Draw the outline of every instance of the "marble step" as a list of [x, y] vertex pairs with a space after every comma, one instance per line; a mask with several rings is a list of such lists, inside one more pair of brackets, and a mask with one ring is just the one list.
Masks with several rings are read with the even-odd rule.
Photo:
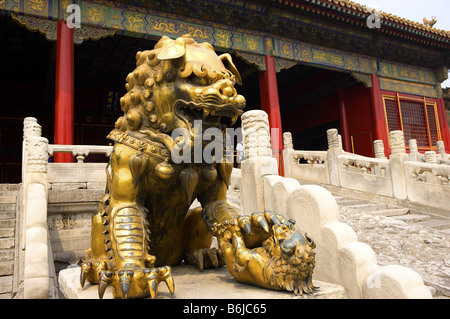
[[386, 209], [377, 210], [369, 212], [371, 214], [381, 216], [385, 216], [387, 217], [404, 215], [408, 213], [410, 209], [406, 208], [388, 208]]

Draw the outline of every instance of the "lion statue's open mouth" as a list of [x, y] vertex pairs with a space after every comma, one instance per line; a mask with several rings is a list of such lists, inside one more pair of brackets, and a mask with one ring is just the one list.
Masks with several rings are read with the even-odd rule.
[[242, 110], [245, 105], [245, 101], [238, 104], [237, 106], [230, 103], [220, 105], [213, 103], [196, 103], [191, 101], [189, 102], [181, 100], [177, 100], [174, 109], [176, 114], [191, 130], [194, 126], [194, 121], [198, 120], [207, 125], [212, 126], [217, 126], [221, 123], [231, 126], [237, 121], [238, 116], [242, 114]]

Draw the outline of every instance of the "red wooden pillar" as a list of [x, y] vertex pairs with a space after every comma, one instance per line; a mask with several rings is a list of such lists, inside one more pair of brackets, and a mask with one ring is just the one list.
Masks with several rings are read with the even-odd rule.
[[269, 123], [271, 130], [271, 135], [272, 152], [275, 154], [278, 161], [279, 173], [283, 176], [283, 163], [282, 159], [283, 141], [282, 132], [281, 117], [278, 93], [276, 74], [275, 63], [274, 58], [270, 55], [266, 55], [265, 58], [266, 70], [260, 73], [260, 92], [262, 109], [268, 113]]
[[385, 151], [387, 157], [390, 153], [389, 142], [387, 130], [386, 125], [386, 118], [383, 103], [382, 96], [379, 83], [379, 79], [377, 75], [373, 74], [371, 76], [372, 83], [372, 87], [370, 89], [373, 122], [376, 140], [383, 140]]
[[269, 111], [267, 97], [267, 90], [264, 88], [266, 87], [265, 80], [265, 72], [259, 72], [259, 83], [260, 91], [261, 109], [264, 111], [269, 114]]
[[[73, 29], [68, 27], [63, 20], [58, 20], [57, 29], [57, 44], [56, 67], [55, 105], [55, 122], [54, 143], [64, 145], [74, 145], [74, 66]], [[54, 162], [73, 162], [73, 156], [69, 153], [56, 153], [54, 156]]]
[[446, 152], [449, 153], [450, 151], [450, 134], [445, 107], [445, 103], [442, 97], [437, 100], [437, 109], [438, 113], [440, 130], [441, 136], [442, 141], [444, 141]]
[[349, 152], [351, 152], [351, 141], [348, 127], [347, 114], [346, 115], [345, 98], [344, 93], [342, 90], [338, 90], [337, 93], [338, 97], [339, 109], [340, 125], [342, 138], [342, 142], [344, 151]]

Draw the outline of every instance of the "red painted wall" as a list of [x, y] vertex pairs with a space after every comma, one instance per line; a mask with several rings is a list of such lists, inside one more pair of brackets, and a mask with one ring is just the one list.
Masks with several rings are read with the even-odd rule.
[[361, 84], [344, 91], [344, 100], [346, 111], [349, 134], [353, 142], [353, 148], [349, 150], [360, 155], [374, 157], [373, 146], [374, 134], [371, 104], [370, 89], [366, 88], [363, 84]]
[[[374, 156], [373, 147], [374, 134], [371, 107], [370, 90], [366, 88], [361, 84], [345, 91], [343, 95], [346, 111], [349, 134], [353, 139], [353, 148], [355, 153], [366, 156]], [[288, 113], [282, 112], [283, 131], [293, 133], [305, 130], [331, 122], [335, 121], [339, 121], [339, 111], [338, 96], [335, 94], [307, 106]]]

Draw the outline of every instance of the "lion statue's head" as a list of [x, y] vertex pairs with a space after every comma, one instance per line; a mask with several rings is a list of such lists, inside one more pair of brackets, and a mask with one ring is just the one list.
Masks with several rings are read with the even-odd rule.
[[198, 43], [189, 35], [185, 35], [174, 40], [164, 35], [158, 42], [153, 49], [136, 53], [136, 69], [127, 76], [125, 85], [127, 92], [120, 100], [121, 106], [124, 116], [120, 117], [115, 124], [116, 129], [133, 134], [144, 134], [149, 138], [155, 141], [162, 142], [170, 149], [174, 142], [169, 137], [172, 131], [178, 128], [185, 128], [194, 135], [194, 120], [201, 120], [204, 127], [220, 127], [221, 121], [225, 118], [229, 119], [229, 125], [233, 125], [245, 106], [245, 99], [242, 95], [238, 95], [234, 85], [241, 84], [241, 78], [229, 54], [217, 55], [210, 43]]

